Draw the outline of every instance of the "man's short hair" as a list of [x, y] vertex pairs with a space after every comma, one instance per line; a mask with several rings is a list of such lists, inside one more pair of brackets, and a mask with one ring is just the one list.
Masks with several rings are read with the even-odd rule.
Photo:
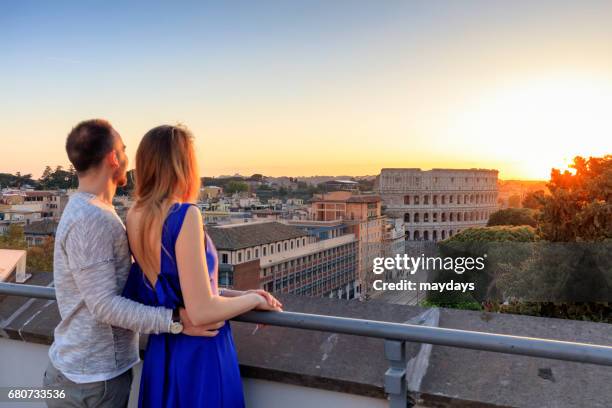
[[114, 130], [109, 122], [103, 119], [93, 119], [81, 122], [74, 127], [69, 134], [66, 141], [66, 150], [70, 161], [78, 173], [81, 173], [98, 166], [103, 160], [106, 155], [113, 150], [114, 139], [113, 134]]

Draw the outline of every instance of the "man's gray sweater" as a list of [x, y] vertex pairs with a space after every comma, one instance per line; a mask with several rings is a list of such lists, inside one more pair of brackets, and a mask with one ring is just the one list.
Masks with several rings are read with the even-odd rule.
[[58, 306], [62, 320], [54, 330], [54, 341], [49, 350], [49, 356], [53, 365], [72, 381], [82, 383], [106, 380], [118, 376], [140, 361], [139, 354], [138, 333], [155, 333], [168, 332], [172, 319], [172, 310], [162, 307], [147, 306], [120, 296], [131, 266], [131, 257], [128, 245], [125, 226], [112, 207], [108, 207], [97, 200], [90, 202], [96, 196], [83, 192], [78, 192], [72, 195], [63, 213], [56, 232], [54, 255], [54, 279]]

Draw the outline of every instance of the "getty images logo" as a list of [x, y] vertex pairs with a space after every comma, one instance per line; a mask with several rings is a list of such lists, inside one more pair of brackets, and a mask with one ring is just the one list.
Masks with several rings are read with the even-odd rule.
[[471, 271], [475, 270], [482, 271], [485, 267], [485, 261], [487, 253], [480, 257], [427, 257], [423, 254], [418, 257], [413, 257], [406, 254], [398, 254], [394, 257], [377, 257], [373, 259], [373, 273], [378, 275], [390, 270], [404, 270], [414, 275], [418, 270], [438, 270], [453, 271], [458, 274], [462, 274], [467, 271]]

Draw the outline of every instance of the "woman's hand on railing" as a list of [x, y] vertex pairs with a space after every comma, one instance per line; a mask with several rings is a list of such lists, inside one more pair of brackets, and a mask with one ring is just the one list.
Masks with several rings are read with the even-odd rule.
[[244, 291], [245, 294], [252, 293], [258, 294], [266, 300], [267, 307], [261, 306], [257, 306], [255, 310], [265, 310], [282, 311], [282, 303], [271, 294], [263, 289], [252, 289], [250, 290]]

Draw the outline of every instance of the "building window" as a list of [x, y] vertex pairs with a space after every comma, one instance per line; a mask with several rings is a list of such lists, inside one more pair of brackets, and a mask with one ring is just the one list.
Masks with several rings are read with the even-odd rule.
[[246, 260], [250, 260], [251, 256], [251, 252], [252, 251], [248, 250], [246, 252]]
[[259, 256], [259, 249], [255, 249], [255, 258], [258, 258]]
[[242, 253], [240, 252], [238, 252], [238, 262], [242, 262]]
[[266, 252], [267, 248], [265, 245], [262, 249], [263, 253], [263, 256], [266, 256]]
[[223, 263], [227, 264], [228, 262], [228, 254], [224, 253], [222, 255], [222, 263]]
[[284, 242], [284, 249], [286, 252], [287, 248], [287, 242]]

